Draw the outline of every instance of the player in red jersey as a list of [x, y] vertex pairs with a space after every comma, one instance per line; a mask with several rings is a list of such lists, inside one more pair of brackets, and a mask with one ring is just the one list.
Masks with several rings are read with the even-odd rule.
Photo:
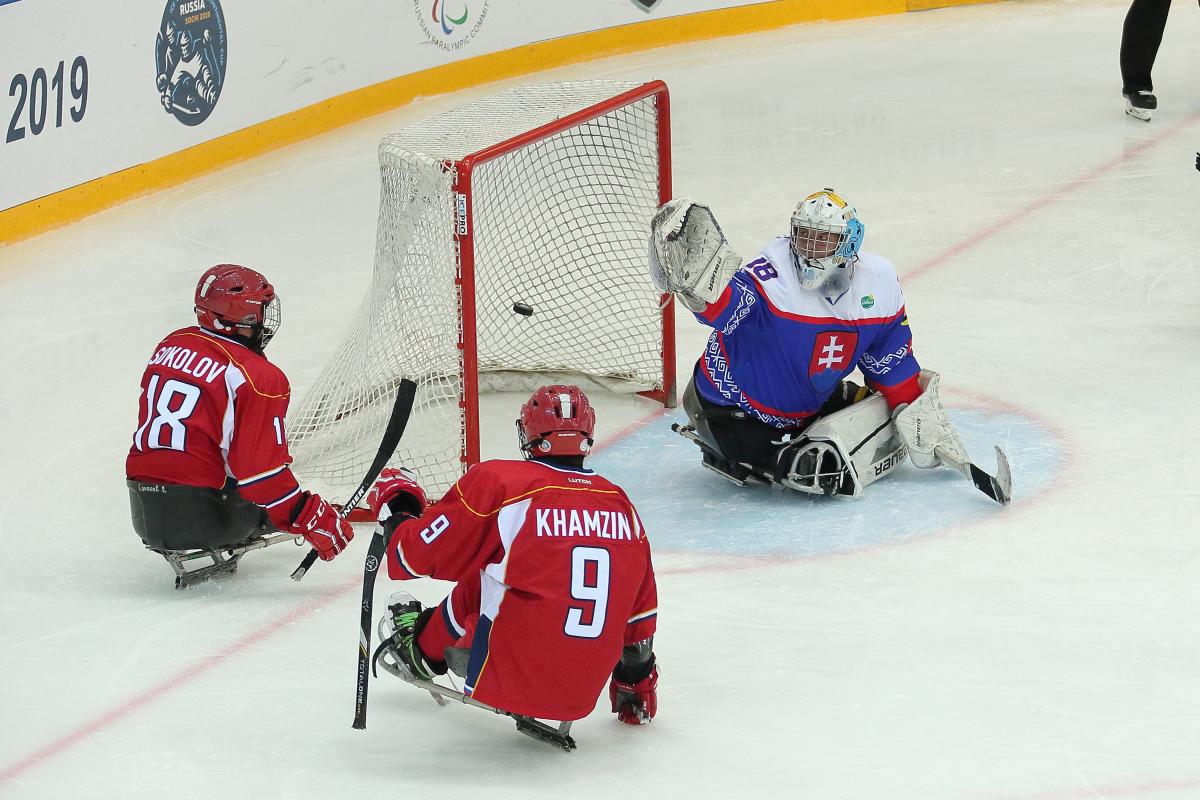
[[[247, 544], [277, 530], [305, 538], [326, 561], [340, 553], [354, 536], [351, 527], [318, 495], [302, 491], [292, 473], [284, 426], [291, 386], [283, 372], [264, 357], [263, 350], [280, 327], [279, 298], [266, 278], [249, 267], [220, 263], [202, 274], [194, 295], [199, 326], [173, 331], [155, 348], [142, 378], [138, 422], [125, 466], [134, 528], [147, 547], [163, 554], [176, 570], [179, 587], [236, 568], [236, 561], [222, 557], [219, 551]], [[184, 571], [182, 564], [197, 552], [212, 558], [215, 564], [202, 570]]]
[[576, 386], [551, 386], [538, 389], [523, 406], [516, 427], [525, 461], [491, 460], [471, 467], [440, 501], [425, 509], [425, 494], [406, 472], [385, 469], [368, 499], [388, 537], [387, 562], [389, 576], [400, 581], [424, 576], [457, 582], [453, 590], [438, 606], [424, 609], [406, 593], [396, 593], [380, 628], [387, 650], [422, 681], [452, 669], [464, 676], [464, 694], [516, 715], [571, 722], [590, 713], [607, 680], [613, 709], [623, 723], [644, 724], [656, 713], [657, 670], [652, 648], [658, 601], [649, 544], [638, 514], [623, 490], [582, 465], [592, 443], [595, 413], [583, 392]]

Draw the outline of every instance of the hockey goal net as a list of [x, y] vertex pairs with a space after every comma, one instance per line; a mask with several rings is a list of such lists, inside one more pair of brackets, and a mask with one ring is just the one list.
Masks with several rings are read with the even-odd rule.
[[301, 480], [334, 498], [352, 493], [375, 454], [401, 377], [419, 385], [412, 417], [393, 462], [416, 470], [431, 497], [440, 496], [479, 456], [479, 392], [500, 390], [525, 391], [556, 381], [625, 388], [674, 406], [674, 350], [671, 305], [650, 283], [645, 272], [649, 223], [657, 207], [671, 197], [668, 92], [661, 80], [644, 84], [592, 81], [527, 86], [487, 97], [384, 137], [380, 144], [381, 196], [373, 279], [349, 333], [289, 418], [289, 439]]

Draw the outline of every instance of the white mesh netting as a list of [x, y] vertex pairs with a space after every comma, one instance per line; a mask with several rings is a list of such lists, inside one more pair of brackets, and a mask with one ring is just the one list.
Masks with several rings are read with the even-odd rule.
[[[530, 389], [570, 372], [636, 391], [664, 388], [662, 318], [658, 294], [645, 275], [647, 225], [658, 207], [660, 180], [658, 120], [653, 96], [614, 107], [516, 149], [476, 162], [470, 179], [471, 228], [457, 215], [453, 173], [462, 159], [639, 87], [635, 83], [592, 81], [522, 87], [485, 98], [385, 137], [380, 146], [381, 196], [374, 275], [355, 322], [329, 363], [289, 416], [290, 445], [302, 482], [336, 500], [354, 490], [375, 455], [400, 378], [409, 377], [419, 384], [413, 415], [393, 462], [415, 469], [432, 498], [440, 495], [465, 469], [464, 379], [460, 334], [463, 324], [456, 231], [474, 246], [474, 311], [480, 382], [487, 389]], [[516, 303], [533, 310], [530, 316], [514, 312]]]

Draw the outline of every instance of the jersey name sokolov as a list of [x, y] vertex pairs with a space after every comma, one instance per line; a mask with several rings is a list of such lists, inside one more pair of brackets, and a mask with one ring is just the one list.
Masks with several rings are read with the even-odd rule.
[[538, 537], [593, 537], [611, 539], [633, 540], [632, 527], [628, 518], [625, 514], [616, 511], [549, 508], [536, 510], [536, 528]]
[[160, 365], [174, 369], [201, 379], [210, 384], [229, 366], [215, 361], [209, 357], [203, 357], [196, 361], [197, 353], [190, 349], [177, 346], [167, 346], [160, 349], [148, 362], [149, 366]]

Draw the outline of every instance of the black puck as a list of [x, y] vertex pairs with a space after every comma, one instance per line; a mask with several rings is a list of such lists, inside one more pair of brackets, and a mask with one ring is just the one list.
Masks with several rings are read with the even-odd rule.
[[512, 307], [514, 313], [527, 317], [532, 316], [534, 312], [533, 307], [525, 303], [515, 302]]

